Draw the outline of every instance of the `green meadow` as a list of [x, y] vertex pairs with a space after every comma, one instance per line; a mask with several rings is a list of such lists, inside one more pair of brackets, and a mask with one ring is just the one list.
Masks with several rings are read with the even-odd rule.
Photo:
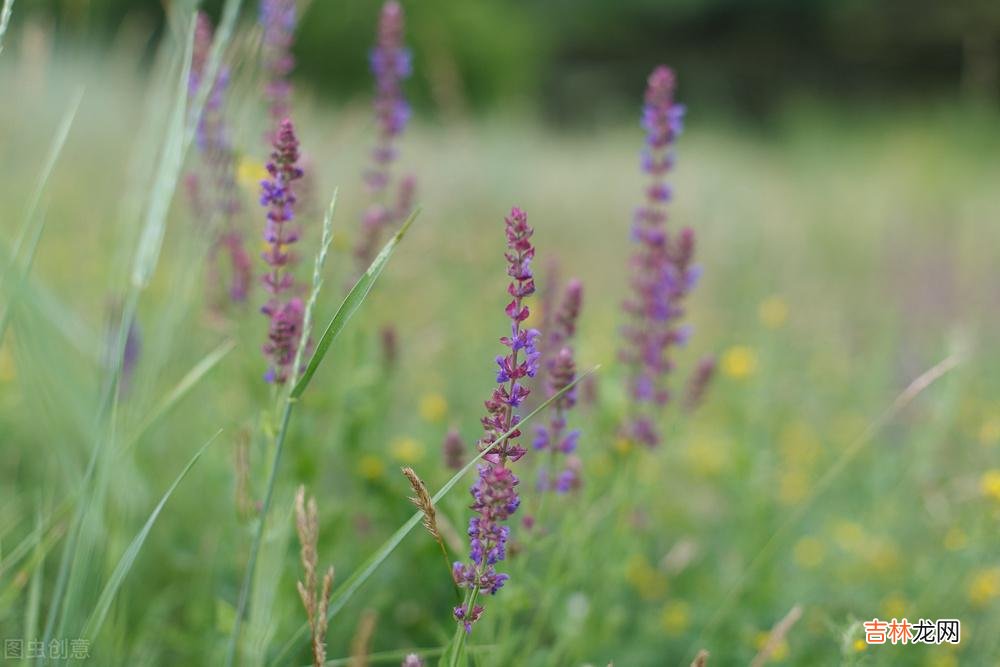
[[[669, 223], [693, 227], [703, 276], [687, 301], [691, 340], [673, 351], [672, 401], [659, 415], [665, 441], [650, 451], [620, 435], [628, 398], [619, 361], [632, 215], [647, 182], [639, 170], [641, 87], [631, 116], [559, 128], [525, 110], [418, 115], [400, 140], [399, 171], [416, 175], [418, 215], [319, 363], [287, 426], [272, 488], [269, 481], [284, 408], [283, 389], [264, 382], [265, 296], [257, 281], [243, 305], [224, 298], [224, 264], [212, 250], [212, 222], [194, 214], [184, 180], [198, 159], [184, 86], [182, 37], [169, 35], [155, 63], [140, 67], [127, 43], [101, 54], [67, 49], [49, 58], [22, 47], [0, 53], [0, 444], [0, 640], [23, 640], [25, 665], [30, 640], [85, 640], [94, 665], [225, 665], [243, 588], [249, 593], [234, 650], [236, 665], [307, 665], [312, 658], [296, 581], [303, 578], [293, 502], [299, 484], [317, 501], [319, 566], [335, 569], [326, 656], [332, 665], [398, 664], [412, 651], [431, 664], [452, 662], [456, 592], [436, 541], [412, 519], [411, 489], [399, 467], [412, 466], [432, 495], [453, 479], [441, 449], [448, 429], [458, 429], [471, 462], [508, 325], [503, 219], [513, 205], [524, 208], [534, 229], [536, 282], [580, 278], [585, 296], [574, 346], [582, 381], [569, 424], [581, 430], [582, 487], [568, 494], [538, 493], [536, 451], [514, 464], [523, 496], [502, 570], [511, 576], [465, 641], [464, 662], [481, 666], [688, 665], [703, 648], [710, 664], [867, 665], [995, 665], [1000, 655], [1000, 201], [1000, 132], [995, 111], [938, 103], [858, 108], [802, 99], [763, 124], [693, 106], [678, 144]], [[317, 342], [349, 291], [360, 217], [367, 201], [361, 178], [375, 131], [367, 98], [331, 101], [297, 87], [294, 114], [311, 187], [302, 210], [296, 279], [309, 287], [329, 201], [338, 192], [311, 335]], [[268, 153], [253, 72], [235, 68], [231, 110], [244, 229], [257, 274], [264, 272], [259, 182]], [[868, 645], [863, 621], [960, 619], [961, 642], [941, 645]], [[466, 556], [472, 469], [435, 504], [449, 561]], [[717, 355], [718, 369], [697, 411], [679, 405], [689, 374], [704, 354]], [[130, 314], [139, 350], [134, 367], [123, 369], [123, 314]], [[258, 532], [259, 555], [249, 588], [243, 581]], [[273, 491], [263, 528], [258, 508]], [[540, 325], [537, 294], [529, 325]]]

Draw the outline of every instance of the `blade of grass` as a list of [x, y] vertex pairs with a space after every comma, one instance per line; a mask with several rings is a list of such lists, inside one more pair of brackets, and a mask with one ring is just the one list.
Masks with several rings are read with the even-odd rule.
[[416, 208], [392, 238], [388, 241], [363, 275], [358, 279], [329, 323], [317, 344], [314, 352], [304, 372], [291, 391], [291, 399], [298, 399], [309, 384], [318, 367], [328, 351], [330, 346], [343, 330], [347, 323], [363, 302], [385, 267], [392, 253], [420, 212]]
[[231, 339], [224, 342], [210, 352], [185, 374], [177, 384], [165, 395], [142, 421], [125, 445], [125, 449], [138, 441], [150, 427], [170, 411], [225, 357], [237, 346], [236, 341]]
[[[0, 284], [8, 294], [0, 319], [0, 341], [2, 343], [14, 302], [20, 291], [20, 284], [24, 282], [31, 268], [40, 239], [45, 226], [46, 216], [38, 214], [38, 208], [49, 179], [60, 156], [82, 100], [84, 91], [81, 87], [75, 95], [61, 121], [51, 144], [38, 180], [26, 207], [22, 224], [11, 248], [8, 263], [0, 279]], [[30, 239], [28, 248], [23, 259], [19, 258], [22, 246], [26, 239]], [[8, 286], [11, 280], [18, 280], [18, 286], [13, 288]], [[21, 265], [20, 271], [17, 264]]]
[[320, 246], [315, 259], [311, 292], [305, 306], [301, 341], [296, 352], [293, 368], [301, 368], [307, 342], [311, 334], [312, 324], [313, 319], [312, 314], [323, 284], [323, 270], [332, 238], [332, 221], [336, 206], [338, 191], [335, 190], [324, 218]]
[[[191, 14], [174, 105], [167, 128], [151, 188], [151, 195], [132, 263], [131, 277], [123, 303], [120, 323], [115, 343], [112, 347], [108, 379], [97, 408], [97, 418], [113, 445], [116, 431], [116, 409], [122, 366], [122, 358], [130, 325], [137, 307], [139, 294], [146, 286], [156, 267], [165, 231], [165, 220], [179, 177], [184, 155], [193, 140], [198, 123], [211, 86], [202, 87], [191, 106], [188, 122], [183, 123], [188, 100], [187, 91], [193, 48], [195, 21]], [[55, 627], [63, 627], [68, 597], [64, 596], [79, 538], [84, 513], [88, 505], [88, 486], [97, 466], [105, 439], [99, 437], [94, 444], [83, 482], [84, 493], [72, 520], [62, 556], [42, 642], [47, 644]], [[231, 36], [242, 0], [226, 0], [205, 69], [206, 80], [214, 80], [220, 67], [222, 54]]]
[[210, 445], [214, 442], [222, 432], [220, 428], [191, 458], [164, 494], [139, 532], [127, 548], [116, 566], [84, 628], [82, 637], [92, 640], [96, 637], [119, 590], [137, 558], [152, 528], [170, 497]]
[[[300, 380], [294, 386], [285, 399], [263, 502], [257, 526], [251, 544], [247, 567], [237, 603], [232, 633], [228, 645], [225, 664], [230, 667], [235, 659], [242, 622], [249, 598], [266, 521], [272, 502], [279, 467], [292, 411], [301, 393], [309, 383]], [[313, 374], [332, 342], [364, 301], [406, 230], [416, 217], [416, 211], [385, 246], [359, 281], [347, 296], [334, 315], [309, 363], [306, 373]], [[324, 243], [317, 256], [314, 273], [314, 284], [309, 303], [314, 306], [322, 280], [322, 270], [331, 237], [332, 220], [336, 199], [335, 194], [328, 210], [324, 225]], [[304, 325], [299, 347], [300, 353], [304, 347], [309, 335], [309, 328]], [[297, 353], [296, 362], [297, 369], [302, 356]], [[303, 321], [311, 320], [311, 316], [307, 311]]]
[[[327, 622], [343, 608], [354, 594], [399, 545], [402, 541], [423, 519], [423, 513], [418, 511], [398, 529], [367, 559], [333, 592], [327, 612]], [[600, 368], [596, 366], [577, 377], [574, 381], [542, 403], [530, 413], [519, 421], [518, 425], [503, 434], [489, 447], [480, 452], [449, 480], [432, 497], [432, 501], [436, 506], [458, 482], [493, 448], [505, 441], [516, 430], [522, 427], [561, 396]], [[303, 623], [293, 637], [287, 641], [277, 656], [269, 664], [274, 665], [282, 663], [285, 657], [304, 636], [308, 630], [308, 623]]]
[[5, 0], [2, 10], [0, 10], [0, 55], [3, 51], [3, 38], [7, 30], [11, 18], [14, 0]]

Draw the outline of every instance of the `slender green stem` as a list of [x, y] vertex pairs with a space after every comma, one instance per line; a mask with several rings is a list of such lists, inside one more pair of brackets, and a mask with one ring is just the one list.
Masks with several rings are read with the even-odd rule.
[[267, 517], [272, 503], [275, 486], [291, 414], [295, 401], [287, 397], [285, 404], [278, 433], [275, 442], [275, 450], [271, 465], [265, 494], [256, 530], [252, 542], [246, 570], [237, 605], [232, 634], [227, 651], [225, 663], [228, 667], [232, 665], [235, 658], [241, 627], [242, 618], [246, 610], [247, 605], [261, 545]]
[[[467, 632], [463, 623], [459, 622], [456, 627], [456, 633], [452, 643], [453, 648], [450, 654], [449, 667], [457, 667], [461, 664], [464, 657], [466, 639], [469, 633]], [[471, 591], [467, 605], [462, 603], [466, 610], [467, 619], [471, 614], [480, 591], [479, 585], [476, 585]]]

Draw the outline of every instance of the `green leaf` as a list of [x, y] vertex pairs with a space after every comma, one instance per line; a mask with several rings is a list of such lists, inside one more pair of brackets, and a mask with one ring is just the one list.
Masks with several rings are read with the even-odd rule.
[[91, 639], [96, 637], [110, 609], [111, 605], [125, 578], [131, 569], [147, 537], [166, 503], [181, 482], [210, 445], [222, 433], [221, 429], [196, 452], [164, 494], [140, 531], [129, 545], [116, 566], [84, 628], [82, 637]]
[[386, 244], [365, 272], [354, 285], [334, 315], [316, 346], [315, 350], [303, 374], [291, 391], [290, 399], [297, 399], [302, 395], [333, 342], [343, 330], [348, 322], [364, 301], [385, 267], [391, 255], [419, 213], [419, 209], [413, 212], [397, 232]]

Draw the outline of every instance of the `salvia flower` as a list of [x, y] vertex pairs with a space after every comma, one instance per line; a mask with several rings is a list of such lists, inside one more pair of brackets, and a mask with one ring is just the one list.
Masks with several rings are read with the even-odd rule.
[[298, 167], [299, 147], [292, 122], [285, 118], [277, 133], [271, 158], [266, 167], [270, 177], [261, 183], [262, 192], [260, 201], [268, 210], [264, 238], [268, 246], [262, 257], [271, 269], [263, 276], [263, 284], [270, 296], [262, 311], [270, 320], [268, 340], [262, 349], [271, 362], [265, 379], [280, 384], [286, 382], [292, 374], [292, 368], [302, 333], [304, 306], [301, 298], [288, 296], [295, 290], [294, 278], [288, 268], [296, 259], [290, 248], [298, 239], [298, 232], [291, 224], [294, 218], [296, 198], [291, 184], [302, 176], [302, 170]]
[[[549, 465], [541, 470], [539, 489], [544, 491], [549, 490], [564, 492], [579, 486], [578, 479], [574, 484], [560, 483], [565, 475], [576, 476], [568, 467], [556, 472], [558, 455], [568, 456], [576, 451], [580, 433], [577, 429], [567, 430], [567, 413], [576, 403], [576, 392], [574, 387], [555, 400], [551, 408], [551, 414], [548, 424], [537, 427], [533, 447], [538, 450], [546, 450], [550, 452]], [[575, 364], [571, 348], [563, 347], [553, 360], [547, 383], [547, 389], [554, 394], [564, 389], [574, 381], [576, 376]]]
[[[454, 609], [454, 617], [469, 631], [484, 609], [475, 603], [480, 592], [496, 593], [508, 579], [508, 575], [497, 571], [496, 566], [505, 559], [510, 530], [506, 523], [521, 505], [517, 489], [519, 480], [507, 465], [523, 457], [525, 451], [516, 441], [522, 434], [516, 427], [520, 419], [515, 411], [529, 393], [524, 378], [534, 377], [538, 371], [537, 331], [525, 328], [524, 323], [530, 312], [524, 300], [536, 291], [531, 265], [535, 253], [531, 240], [533, 231], [524, 212], [515, 206], [505, 220], [506, 225], [508, 274], [511, 278], [507, 293], [513, 298], [504, 309], [511, 323], [511, 334], [499, 340], [509, 351], [497, 359], [497, 386], [485, 404], [488, 413], [482, 420], [484, 434], [478, 444], [480, 451], [489, 450], [478, 469], [478, 478], [471, 489], [473, 517], [469, 521], [470, 554], [468, 563], [456, 562], [453, 567], [454, 582], [470, 591], [464, 604]], [[509, 430], [511, 435], [501, 443], [498, 439]]]
[[646, 146], [642, 155], [642, 167], [649, 177], [644, 205], [636, 210], [632, 228], [632, 238], [637, 246], [630, 259], [631, 277], [631, 295], [622, 306], [629, 319], [623, 330], [624, 345], [620, 357], [629, 367], [629, 393], [631, 401], [631, 413], [624, 427], [624, 435], [633, 441], [653, 447], [659, 443], [660, 436], [653, 417], [670, 397], [665, 381], [674, 364], [669, 355], [670, 346], [685, 344], [689, 331], [678, 323], [684, 314], [683, 301], [698, 279], [698, 270], [692, 263], [695, 240], [694, 233], [689, 227], [672, 234], [668, 232], [666, 206], [673, 194], [665, 176], [674, 165], [673, 144], [682, 131], [684, 107], [674, 101], [675, 76], [669, 68], [660, 65], [649, 77], [641, 123], [646, 132]]
[[259, 18], [263, 31], [263, 67], [265, 74], [264, 94], [270, 120], [270, 127], [275, 127], [290, 114], [290, 100], [292, 88], [289, 77], [295, 63], [291, 50], [298, 19], [297, 15], [296, 0], [261, 0], [259, 8]]
[[373, 258], [385, 229], [409, 215], [412, 208], [416, 182], [412, 175], [406, 176], [399, 182], [395, 196], [390, 192], [393, 180], [391, 167], [398, 156], [397, 140], [404, 130], [410, 117], [410, 108], [403, 94], [402, 82], [412, 74], [411, 53], [403, 44], [404, 18], [402, 7], [396, 0], [391, 0], [383, 5], [380, 15], [376, 44], [371, 54], [370, 62], [375, 81], [374, 113], [378, 134], [375, 146], [371, 152], [371, 163], [365, 174], [365, 182], [370, 192], [371, 202], [362, 215], [360, 232], [354, 253], [357, 264], [357, 276], [366, 270]]
[[[252, 267], [239, 223], [242, 206], [236, 176], [236, 155], [225, 116], [225, 100], [229, 79], [228, 69], [222, 66], [213, 82], [197, 126], [197, 145], [201, 161], [200, 174], [190, 173], [187, 180], [192, 203], [197, 215], [216, 222], [212, 226], [213, 241], [210, 256], [213, 260], [220, 248], [227, 253], [230, 261], [230, 281], [229, 294], [232, 301], [241, 302], [246, 299], [251, 281]], [[190, 95], [193, 99], [205, 83], [205, 71], [213, 37], [210, 19], [202, 11], [196, 17], [195, 40], [189, 81]]]
[[[573, 382], [576, 374], [573, 350], [570, 344], [576, 330], [576, 325], [582, 304], [582, 282], [573, 278], [568, 284], [562, 300], [550, 319], [550, 327], [545, 336], [545, 349], [550, 352], [544, 364], [546, 395], [553, 396]], [[546, 450], [550, 452], [548, 465], [540, 471], [539, 489], [563, 492], [580, 487], [578, 471], [567, 467], [557, 472], [559, 455], [566, 457], [575, 451], [579, 435], [579, 430], [567, 430], [567, 414], [577, 402], [575, 387], [562, 395], [552, 404], [548, 423], [537, 427], [533, 446], [538, 450]]]

